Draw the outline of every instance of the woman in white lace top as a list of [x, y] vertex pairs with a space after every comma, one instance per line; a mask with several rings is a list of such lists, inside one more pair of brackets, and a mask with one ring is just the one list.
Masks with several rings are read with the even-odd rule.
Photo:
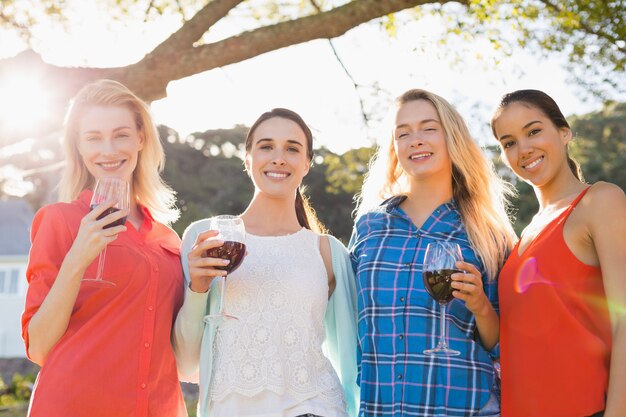
[[308, 173], [313, 155], [311, 131], [299, 115], [287, 109], [275, 109], [262, 115], [252, 126], [246, 140], [245, 167], [255, 186], [254, 196], [241, 217], [245, 224], [247, 254], [240, 267], [228, 275], [228, 284], [225, 288], [225, 301], [229, 312], [240, 320], [226, 320], [217, 325], [205, 323], [202, 317], [219, 309], [219, 290], [211, 287], [215, 277], [224, 273], [214, 267], [220, 264], [220, 259], [202, 257], [202, 252], [222, 244], [208, 228], [208, 219], [193, 223], [184, 233], [181, 254], [186, 281], [185, 300], [176, 320], [173, 344], [182, 380], [199, 381], [200, 393], [198, 415], [204, 417], [294, 417], [307, 415], [330, 417], [356, 416], [358, 394], [356, 360], [356, 294], [354, 278], [346, 249], [337, 239], [323, 233], [323, 228], [299, 190], [303, 177]]

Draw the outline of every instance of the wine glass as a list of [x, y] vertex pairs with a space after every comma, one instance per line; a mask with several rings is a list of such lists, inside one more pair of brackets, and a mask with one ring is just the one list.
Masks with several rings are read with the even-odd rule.
[[[130, 195], [129, 184], [127, 181], [117, 178], [101, 178], [97, 180], [89, 208], [92, 210], [107, 200], [115, 201], [113, 206], [105, 210], [102, 214], [97, 217], [98, 220], [114, 212], [121, 210], [128, 210], [130, 201]], [[106, 245], [99, 255], [98, 266], [95, 278], [83, 278], [83, 282], [88, 285], [105, 286], [115, 286], [115, 283], [103, 279], [103, 275], [106, 255]], [[125, 224], [127, 216], [108, 224], [102, 228], [106, 229]]]
[[[209, 218], [209, 229], [218, 231], [219, 233], [216, 238], [225, 242], [222, 246], [207, 250], [202, 256], [206, 257], [227, 259], [230, 261], [228, 265], [220, 266], [215, 266], [216, 269], [225, 270], [227, 274], [235, 271], [241, 263], [246, 253], [246, 246], [244, 242], [245, 234], [245, 227], [242, 219], [236, 216], [226, 215], [222, 215]], [[205, 321], [210, 323], [219, 324], [225, 319], [236, 319], [238, 318], [225, 312], [224, 294], [226, 283], [226, 276], [222, 276], [220, 302], [220, 308], [218, 314], [208, 315], [204, 317]]]
[[451, 275], [455, 273], [463, 273], [462, 270], [457, 269], [455, 265], [457, 261], [463, 261], [461, 250], [458, 244], [447, 241], [436, 241], [428, 244], [426, 250], [423, 267], [423, 279], [425, 288], [433, 299], [439, 303], [441, 312], [440, 317], [440, 338], [436, 348], [424, 350], [424, 355], [437, 356], [455, 356], [460, 354], [460, 352], [449, 348], [447, 343], [446, 328], [446, 304], [453, 299], [453, 289], [451, 286], [452, 280]]

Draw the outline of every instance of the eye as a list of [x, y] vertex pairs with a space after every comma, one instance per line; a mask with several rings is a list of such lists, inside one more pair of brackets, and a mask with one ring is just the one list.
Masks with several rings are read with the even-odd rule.
[[433, 132], [438, 130], [435, 128], [431, 127], [429, 128], [423, 129], [428, 132]]
[[300, 152], [299, 148], [295, 147], [288, 147], [287, 150], [289, 152], [298, 153]]
[[268, 144], [262, 144], [264, 145], [260, 145], [258, 148], [262, 150], [271, 150], [272, 148], [272, 146]]
[[397, 135], [397, 139], [401, 139], [409, 136], [410, 135], [406, 132], [399, 132]]
[[503, 149], [507, 149], [513, 146], [515, 143], [515, 142], [511, 140], [500, 144]]
[[541, 132], [541, 129], [532, 129], [528, 134], [528, 136], [534, 136]]

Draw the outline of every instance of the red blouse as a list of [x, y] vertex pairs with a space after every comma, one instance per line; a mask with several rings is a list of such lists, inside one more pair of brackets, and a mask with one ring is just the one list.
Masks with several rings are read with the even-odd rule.
[[[104, 278], [117, 283], [115, 287], [96, 288], [84, 285], [80, 289], [66, 332], [49, 353], [38, 375], [31, 401], [29, 416], [106, 417], [117, 416], [142, 417], [153, 416], [174, 417], [187, 415], [179, 383], [170, 337], [174, 319], [182, 303], [183, 281], [179, 255], [180, 240], [174, 231], [154, 220], [148, 210], [143, 208], [144, 221], [138, 232], [129, 222], [126, 231], [107, 247]], [[31, 233], [32, 244], [27, 271], [29, 285], [22, 321], [22, 332], [28, 353], [28, 325], [52, 286], [60, 267], [78, 232], [81, 219], [88, 213], [92, 192], [86, 189], [73, 203], [58, 203], [43, 207], [34, 217]], [[98, 261], [98, 257], [86, 270], [85, 276], [95, 277]]]
[[518, 255], [518, 242], [501, 272], [499, 279], [499, 292], [501, 324], [502, 417], [577, 417], [588, 416], [604, 409], [607, 390], [612, 338], [607, 304], [600, 268], [584, 264], [574, 256], [563, 239], [563, 227], [569, 215], [587, 190], [584, 190], [567, 209], [541, 231], [522, 254]]

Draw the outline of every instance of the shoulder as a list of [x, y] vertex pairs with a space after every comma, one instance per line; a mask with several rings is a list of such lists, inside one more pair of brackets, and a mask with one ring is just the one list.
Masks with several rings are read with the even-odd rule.
[[157, 229], [159, 234], [162, 241], [172, 246], [176, 246], [176, 247], [180, 246], [181, 240], [177, 232], [170, 227], [162, 223], [155, 221], [155, 226], [159, 229]]
[[183, 241], [191, 240], [194, 241], [200, 233], [208, 229], [210, 222], [209, 217], [204, 219], [198, 220], [193, 222], [187, 227], [183, 233], [182, 238]]
[[598, 230], [603, 230], [609, 227], [614, 228], [626, 222], [626, 196], [621, 188], [615, 184], [604, 182], [599, 182], [592, 185], [588, 191], [579, 203], [582, 208], [583, 221], [589, 226], [591, 231]]
[[[589, 208], [589, 213], [595, 218], [602, 218], [603, 215], [609, 215], [612, 213], [622, 213], [626, 208], [626, 196], [623, 190], [618, 186], [614, 184], [606, 182], [598, 182], [593, 184], [579, 203], [585, 208]], [[606, 216], [601, 220], [606, 221]]]
[[63, 203], [59, 202], [43, 206], [35, 213], [33, 220], [32, 229], [35, 230], [42, 226], [49, 224], [59, 226], [70, 226], [75, 223], [77, 228], [81, 220], [88, 211], [74, 203]]

